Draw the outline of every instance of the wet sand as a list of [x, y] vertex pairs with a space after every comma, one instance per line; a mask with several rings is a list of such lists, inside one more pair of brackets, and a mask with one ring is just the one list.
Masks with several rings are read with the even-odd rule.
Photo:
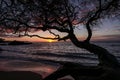
[[[59, 67], [48, 65], [42, 63], [29, 61], [15, 60], [4, 59], [0, 59], [0, 80], [41, 80], [58, 69]], [[73, 80], [72, 78], [68, 76], [69, 77], [65, 77], [58, 80]]]
[[4, 59], [0, 59], [0, 71], [10, 71], [8, 72], [13, 71], [29, 71], [37, 73], [41, 75], [42, 75], [43, 78], [47, 76], [57, 70], [58, 67], [53, 66], [44, 64], [42, 63], [29, 61], [15, 60]]

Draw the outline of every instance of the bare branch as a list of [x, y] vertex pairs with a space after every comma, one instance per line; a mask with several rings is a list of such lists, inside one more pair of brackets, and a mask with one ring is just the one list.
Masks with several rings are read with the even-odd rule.
[[[102, 17], [101, 15], [105, 11], [112, 7], [111, 6], [113, 6], [113, 3], [115, 3], [116, 2], [116, 0], [113, 0], [107, 3], [107, 5], [103, 7], [102, 7], [102, 5], [101, 5], [101, 0], [99, 0], [99, 7], [98, 7], [98, 10], [97, 10], [92, 14], [93, 16], [92, 17], [90, 16], [90, 18], [88, 19], [88, 21], [86, 22], [86, 28], [88, 32], [88, 36], [87, 39], [84, 41], [89, 42], [91, 38], [92, 35], [92, 30], [91, 30], [90, 26], [94, 21], [96, 21]], [[94, 14], [94, 15], [93, 14]]]
[[62, 41], [63, 39], [65, 41], [71, 38], [69, 36], [70, 35], [65, 36], [61, 38], [60, 37], [58, 41]]
[[60, 38], [54, 38], [48, 37], [44, 37], [37, 35], [24, 34], [24, 35], [19, 34], [19, 37], [27, 36], [32, 38], [33, 37], [37, 37], [43, 39], [47, 39], [58, 40]]
[[54, 35], [55, 37], [60, 38], [60, 36], [59, 35], [54, 33], [50, 30], [48, 30], [49, 32], [50, 33]]

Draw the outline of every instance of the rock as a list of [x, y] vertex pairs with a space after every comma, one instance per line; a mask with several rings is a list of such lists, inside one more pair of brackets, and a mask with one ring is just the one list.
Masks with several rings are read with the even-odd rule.
[[42, 80], [42, 76], [39, 74], [29, 71], [0, 71], [0, 80]]

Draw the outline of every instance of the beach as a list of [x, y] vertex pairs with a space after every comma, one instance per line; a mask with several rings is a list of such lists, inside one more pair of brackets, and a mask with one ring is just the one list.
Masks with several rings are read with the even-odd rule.
[[[32, 72], [41, 75], [43, 79], [44, 78], [49, 75], [55, 71], [61, 66], [62, 66], [61, 64], [57, 63], [58, 61], [65, 62], [65, 61], [79, 63], [84, 65], [95, 66], [96, 66], [98, 62], [97, 59], [96, 55], [94, 55], [91, 53], [90, 53], [83, 49], [76, 48], [73, 44], [69, 43], [63, 43], [59, 42], [61, 43], [35, 43], [28, 45], [18, 45], [14, 46], [10, 45], [0, 45], [0, 49], [1, 48], [4, 50], [0, 52], [0, 71], [5, 71], [10, 72], [15, 71], [19, 71], [18, 74], [22, 72], [26, 71], [25, 73], [30, 71], [30, 73]], [[118, 57], [117, 58], [119, 61], [120, 59], [120, 52], [119, 47], [120, 49], [120, 43], [115, 42], [111, 43], [107, 43], [105, 42], [103, 43], [97, 43], [97, 44], [102, 46], [106, 48], [113, 54]], [[67, 79], [63, 78], [65, 79], [60, 79], [63, 80], [68, 80], [68, 77]]]
[[12, 60], [4, 59], [0, 59], [0, 71], [29, 71], [37, 73], [43, 76], [44, 77], [48, 76], [50, 74], [55, 71], [58, 67], [51, 66], [49, 65], [50, 66], [37, 62], [28, 61], [16, 60]]

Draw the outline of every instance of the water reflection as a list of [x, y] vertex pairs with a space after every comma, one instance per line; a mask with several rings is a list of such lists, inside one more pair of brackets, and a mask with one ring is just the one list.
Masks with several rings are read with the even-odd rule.
[[[3, 52], [0, 48], [0, 70], [14, 70], [27, 71], [31, 71], [39, 73], [43, 75], [44, 76], [46, 76], [56, 70], [59, 66], [50, 62], [61, 61], [66, 61], [75, 62], [86, 63], [92, 65], [92, 64], [94, 65], [99, 62], [97, 62], [97, 57], [91, 53], [89, 53], [86, 51], [82, 49], [80, 49], [71, 44], [71, 43], [66, 42], [64, 43], [35, 43], [28, 45], [20, 46], [22, 45], [14, 46], [9, 46], [11, 45], [3, 46], [5, 45], [0, 46], [4, 51]], [[97, 42], [97, 44], [102, 46], [109, 50], [112, 53], [120, 60], [120, 47], [120, 43], [102, 43], [98, 44]]]

